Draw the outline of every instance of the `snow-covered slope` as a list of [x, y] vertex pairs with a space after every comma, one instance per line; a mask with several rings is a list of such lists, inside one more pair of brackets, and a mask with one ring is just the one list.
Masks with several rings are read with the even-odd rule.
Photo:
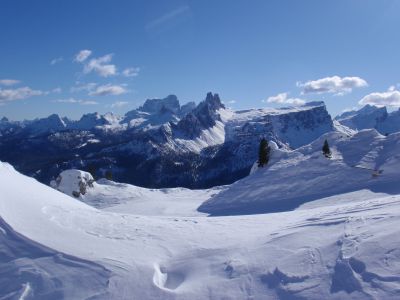
[[[270, 164], [265, 168], [261, 168], [249, 176], [231, 185], [231, 187], [217, 195], [202, 205], [198, 210], [214, 214], [233, 214], [254, 213], [277, 211], [292, 209], [305, 202], [346, 192], [368, 188], [378, 191], [390, 191], [400, 179], [400, 133], [393, 134], [386, 137], [373, 130], [361, 131], [351, 137], [339, 132], [325, 134], [312, 143], [293, 151], [273, 148]], [[323, 156], [321, 149], [325, 138], [329, 141], [333, 154], [332, 159], [328, 159]], [[375, 177], [377, 172], [383, 173]]]
[[[208, 218], [204, 217], [143, 216], [133, 214], [108, 212], [96, 209], [18, 173], [9, 165], [0, 163], [0, 215], [4, 221], [1, 232], [1, 249], [22, 249], [8, 251], [6, 256], [0, 256], [1, 280], [0, 298], [51, 299], [55, 298], [79, 299], [92, 297], [96, 299], [367, 299], [398, 299], [400, 291], [400, 242], [397, 237], [400, 220], [400, 196], [369, 193], [366, 200], [364, 191], [340, 195], [341, 200], [338, 204], [331, 198], [328, 205], [324, 205], [322, 199], [315, 207], [265, 215]], [[175, 203], [174, 209], [178, 212], [180, 207]]]
[[[193, 216], [204, 215], [197, 211], [197, 207], [212, 196], [222, 191], [225, 187], [216, 187], [211, 189], [201, 190], [192, 190], [184, 188], [156, 189], [148, 189], [128, 184], [119, 183], [102, 178], [97, 181], [94, 180], [90, 173], [79, 170], [72, 169], [63, 171], [51, 184], [53, 188], [59, 191], [91, 206], [109, 211], [153, 216], [168, 215], [175, 216], [179, 215], [186, 216]], [[179, 206], [179, 212], [175, 211], [177, 206]]]

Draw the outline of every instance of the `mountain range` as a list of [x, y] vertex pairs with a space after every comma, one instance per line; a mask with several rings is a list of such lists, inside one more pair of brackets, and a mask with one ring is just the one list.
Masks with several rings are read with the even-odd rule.
[[129, 111], [123, 116], [118, 116], [112, 113], [102, 115], [98, 113], [85, 114], [78, 120], [73, 120], [54, 114], [46, 118], [24, 121], [11, 121], [4, 117], [0, 122], [0, 160], [9, 162], [19, 171], [47, 184], [58, 176], [62, 170], [74, 168], [90, 171], [95, 177], [104, 177], [106, 173], [117, 181], [124, 182], [150, 188], [173, 187], [203, 188], [231, 183], [249, 174], [252, 164], [257, 158], [258, 145], [260, 138], [264, 137], [276, 143], [279, 149], [295, 149], [308, 144], [327, 132], [337, 132], [347, 135], [354, 131], [370, 128], [374, 128], [383, 134], [389, 134], [400, 130], [400, 111], [388, 113], [387, 109], [368, 105], [357, 111], [346, 112], [332, 120], [323, 102], [310, 102], [301, 106], [276, 109], [266, 108], [235, 111], [226, 107], [217, 94], [208, 93], [203, 101], [198, 104], [191, 102], [182, 105], [174, 94], [162, 99], [149, 99], [139, 108]]
[[140, 108], [127, 112], [122, 118], [110, 113], [103, 115], [96, 113], [83, 115], [80, 120], [74, 121], [55, 115], [31, 121], [14, 122], [4, 118], [0, 121], [0, 159], [12, 163], [18, 170], [47, 184], [65, 169], [76, 168], [91, 171], [95, 177], [102, 177], [108, 170], [116, 180], [146, 187], [168, 187], [181, 186], [193, 188], [199, 188], [231, 183], [247, 175], [256, 157], [260, 137], [265, 137], [275, 142], [281, 148], [295, 148], [307, 144], [321, 135], [336, 129], [323, 102], [312, 102], [300, 107], [293, 107], [278, 109], [252, 109], [237, 111], [226, 108], [217, 94], [208, 93], [205, 99], [196, 105], [193, 101], [181, 106], [176, 96], [171, 95], [163, 99], [148, 99]]

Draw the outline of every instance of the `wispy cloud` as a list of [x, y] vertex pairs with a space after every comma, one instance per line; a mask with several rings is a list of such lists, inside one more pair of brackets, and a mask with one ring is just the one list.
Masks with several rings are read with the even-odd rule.
[[127, 68], [122, 72], [123, 76], [128, 77], [134, 77], [138, 75], [139, 74], [140, 68], [136, 67], [138, 68]]
[[63, 57], [57, 57], [59, 58], [55, 58], [50, 61], [50, 65], [54, 65], [59, 63], [63, 61]]
[[19, 80], [11, 79], [1, 79], [0, 81], [0, 85], [6, 86], [10, 86], [15, 85], [21, 82]]
[[301, 105], [305, 104], [306, 101], [302, 99], [298, 98], [291, 98], [290, 99], [288, 91], [284, 93], [280, 93], [274, 96], [272, 96], [261, 102], [264, 102], [269, 103], [286, 104], [297, 105]]
[[6, 102], [10, 102], [12, 101], [25, 99], [29, 98], [33, 96], [37, 96], [45, 94], [43, 91], [38, 90], [34, 90], [28, 87], [20, 87], [22, 88], [10, 89], [1, 89], [0, 87], [0, 103], [3, 104]]
[[66, 99], [60, 99], [54, 100], [51, 102], [62, 103], [78, 104], [81, 105], [97, 105], [98, 103], [98, 102], [90, 100], [84, 100], [72, 98], [68, 98]]
[[53, 93], [57, 93], [58, 94], [62, 92], [62, 89], [60, 87], [56, 87], [58, 88], [54, 88], [54, 89], [50, 91]]
[[363, 79], [359, 77], [345, 77], [334, 76], [330, 77], [326, 77], [318, 80], [308, 81], [304, 83], [298, 82], [297, 86], [302, 88], [302, 94], [308, 94], [315, 93], [319, 94], [326, 93], [330, 93], [338, 95], [343, 95], [351, 92], [355, 88], [359, 88], [368, 86], [367, 82]]
[[107, 85], [103, 85], [96, 87], [96, 89], [90, 92], [89, 95], [92, 96], [102, 96], [115, 95], [119, 95], [127, 93], [127, 91], [124, 86], [120, 85], [105, 84]]
[[109, 106], [112, 108], [120, 108], [129, 104], [129, 102], [125, 101], [117, 101], [113, 103]]
[[185, 5], [186, 6], [181, 6], [174, 9], [155, 19], [151, 21], [146, 25], [146, 29], [149, 30], [157, 28], [162, 26], [166, 23], [178, 17], [183, 15], [189, 11], [190, 10], [189, 6]]
[[71, 87], [70, 89], [71, 93], [74, 93], [84, 91], [90, 92], [94, 90], [96, 88], [97, 84], [98, 83], [92, 83], [94, 82], [88, 83], [84, 83], [76, 82], [76, 86]]
[[83, 62], [92, 54], [92, 51], [87, 49], [83, 50], [82, 50], [75, 55], [74, 60], [74, 61], [82, 63]]

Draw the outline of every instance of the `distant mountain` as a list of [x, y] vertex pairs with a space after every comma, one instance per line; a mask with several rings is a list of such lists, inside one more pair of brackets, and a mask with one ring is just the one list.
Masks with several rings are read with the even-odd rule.
[[386, 107], [378, 107], [370, 105], [367, 105], [359, 110], [357, 110], [346, 112], [336, 117], [335, 120], [344, 125], [352, 129], [357, 130], [368, 129], [373, 128], [377, 130], [383, 134], [388, 134], [400, 131], [400, 109], [389, 114]]
[[102, 115], [97, 113], [85, 114], [78, 122], [54, 115], [44, 118], [31, 121], [13, 122], [6, 119], [0, 121], [0, 160], [10, 162], [20, 171], [48, 184], [53, 179], [63, 170], [73, 168], [91, 171], [94, 175], [101, 176], [107, 171], [111, 171], [115, 180], [147, 187], [168, 187], [181, 186], [195, 188], [212, 186], [230, 183], [247, 175], [257, 157], [258, 145], [261, 136], [273, 141], [281, 148], [296, 148], [309, 143], [325, 133], [336, 130], [323, 102], [312, 102], [300, 107], [293, 107], [278, 109], [253, 109], [236, 111], [226, 108], [217, 94], [208, 93], [205, 99], [196, 106], [193, 101], [181, 106], [176, 96], [170, 95], [163, 99], [149, 99], [139, 108], [128, 112], [122, 117], [111, 114]]

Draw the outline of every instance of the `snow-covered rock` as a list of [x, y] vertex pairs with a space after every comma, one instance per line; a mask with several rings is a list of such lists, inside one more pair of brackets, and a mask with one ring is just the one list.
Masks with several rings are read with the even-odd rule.
[[150, 113], [164, 113], [168, 111], [175, 114], [179, 114], [180, 110], [180, 104], [176, 95], [170, 95], [163, 99], [150, 99], [146, 100], [144, 104], [138, 110]]
[[346, 112], [336, 117], [335, 120], [348, 127], [355, 130], [369, 129], [374, 128], [383, 134], [388, 134], [400, 131], [400, 109], [389, 113], [388, 112], [386, 107], [379, 107], [371, 105], [367, 105], [359, 110], [357, 110]]
[[88, 189], [93, 188], [94, 179], [90, 173], [79, 170], [73, 169], [69, 169], [71, 170], [66, 170], [60, 173], [56, 179], [50, 182], [50, 186], [66, 194], [74, 197], [79, 198], [83, 196], [87, 193]]
[[71, 122], [68, 127], [72, 129], [89, 130], [98, 127], [115, 126], [119, 126], [119, 121], [120, 123], [121, 118], [111, 113], [108, 113], [104, 115], [102, 115], [96, 112], [97, 113], [91, 113], [85, 114], [77, 121]]

